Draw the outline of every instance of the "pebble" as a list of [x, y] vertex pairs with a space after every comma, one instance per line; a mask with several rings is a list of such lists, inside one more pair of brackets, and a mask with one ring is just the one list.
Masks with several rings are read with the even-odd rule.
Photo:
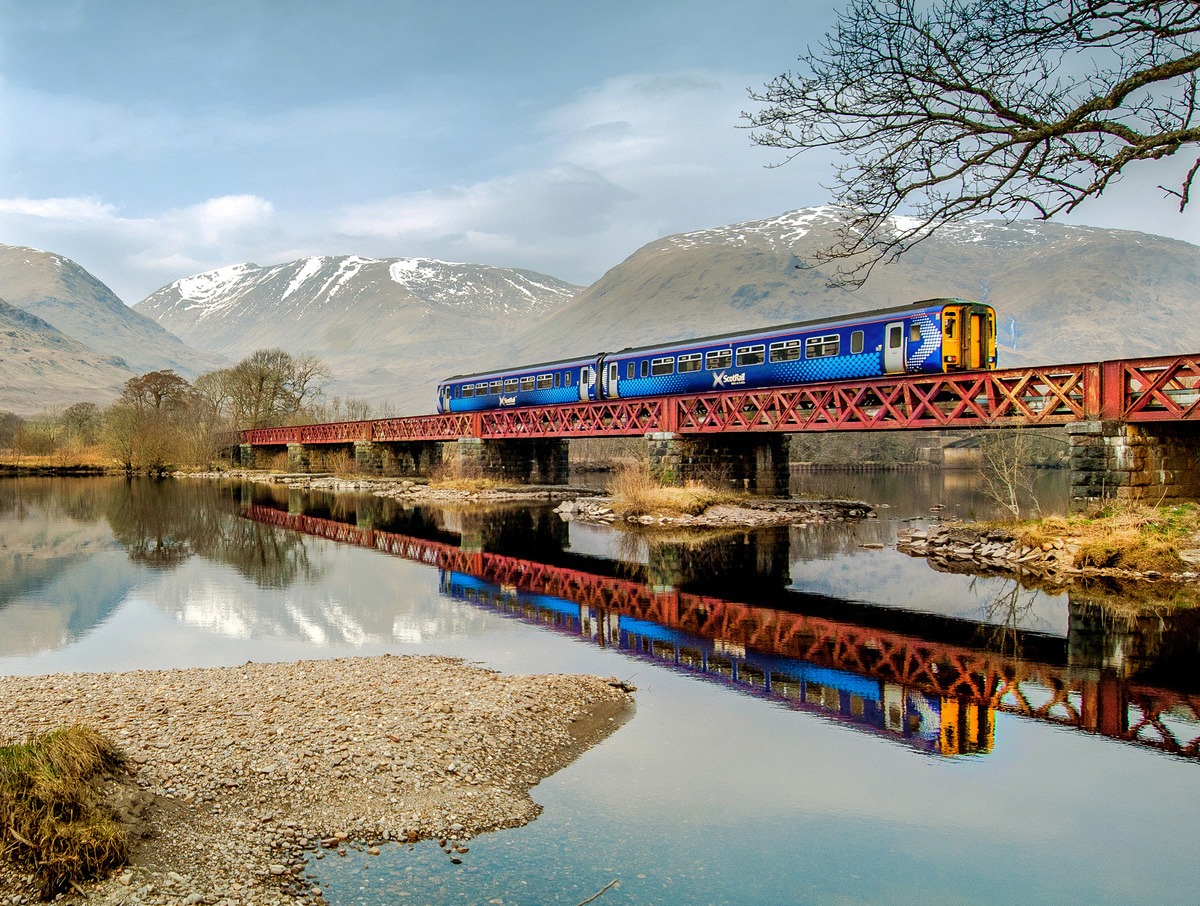
[[[246, 906], [325, 901], [318, 888], [302, 882], [305, 869], [332, 849], [344, 857], [349, 848], [378, 854], [380, 841], [473, 836], [486, 830], [526, 824], [540, 812], [527, 790], [619, 726], [620, 721], [592, 720], [596, 733], [583, 741], [571, 737], [571, 721], [596, 713], [629, 714], [629, 692], [602, 678], [583, 676], [506, 676], [447, 657], [376, 657], [101, 675], [78, 673], [38, 677], [0, 676], [0, 746], [71, 723], [86, 723], [118, 742], [136, 769], [124, 787], [148, 798], [144, 814], [154, 833], [138, 844], [136, 860], [121, 872], [85, 885], [92, 903]], [[9, 863], [0, 862], [0, 888], [10, 904], [36, 901], [30, 880]], [[73, 892], [59, 899], [67, 906], [86, 902]]]

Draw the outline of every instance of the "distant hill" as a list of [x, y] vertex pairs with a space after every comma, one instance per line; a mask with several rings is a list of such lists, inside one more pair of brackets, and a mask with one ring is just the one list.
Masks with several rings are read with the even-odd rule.
[[124, 383], [135, 374], [119, 358], [99, 355], [79, 342], [65, 335], [40, 318], [0, 300], [0, 409], [28, 417], [47, 408], [64, 407], [79, 402], [108, 403], [118, 395]]
[[536, 272], [417, 258], [371, 259], [356, 256], [311, 257], [271, 267], [241, 263], [173, 282], [137, 304], [134, 309], [166, 327], [190, 345], [237, 360], [263, 347], [279, 347], [295, 354], [316, 354], [330, 366], [336, 379], [329, 389], [337, 393], [391, 403], [395, 412], [431, 412], [438, 376], [456, 372], [463, 358], [483, 354], [569, 301], [582, 288]]
[[188, 348], [182, 341], [151, 319], [139, 314], [127, 306], [101, 281], [71, 260], [56, 254], [26, 247], [0, 245], [0, 296], [14, 306], [37, 316], [101, 356], [119, 356], [134, 373], [170, 368], [189, 379], [199, 374], [229, 364], [220, 356]]
[[912, 248], [893, 264], [878, 266], [864, 287], [856, 291], [829, 287], [829, 270], [804, 265], [815, 250], [830, 243], [835, 211], [809, 207], [772, 218], [667, 237], [644, 246], [556, 312], [513, 341], [501, 356], [482, 357], [467, 367], [540, 360], [857, 311], [943, 295], [991, 302], [999, 312], [1000, 366], [1066, 362], [1200, 350], [1197, 296], [1200, 285], [1200, 246], [1146, 234], [1033, 221], [980, 221], [952, 226]]

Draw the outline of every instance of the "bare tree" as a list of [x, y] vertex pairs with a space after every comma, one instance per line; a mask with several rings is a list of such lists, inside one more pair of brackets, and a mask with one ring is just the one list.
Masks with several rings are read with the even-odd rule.
[[1013, 428], [986, 432], [980, 439], [979, 448], [981, 453], [980, 474], [985, 495], [1010, 513], [1014, 519], [1020, 519], [1022, 500], [1031, 500], [1035, 511], [1040, 510], [1034, 491], [1031, 467], [1033, 458], [1035, 440], [1033, 435], [1020, 428]]
[[[844, 215], [835, 244], [817, 255], [818, 261], [839, 261], [836, 282], [859, 286], [877, 261], [892, 259], [945, 224], [979, 215], [1054, 217], [1099, 194], [1132, 163], [1197, 152], [1197, 71], [1200, 66], [1200, 5], [1190, 0], [853, 0], [833, 31], [800, 58], [808, 72], [783, 74], [749, 96], [764, 106], [746, 114], [755, 143], [788, 151], [788, 160], [810, 149], [833, 148], [846, 155], [830, 188]], [[1163, 189], [1183, 211], [1200, 163], [1198, 157], [1177, 187]]]
[[257, 351], [226, 372], [222, 386], [227, 395], [230, 419], [237, 428], [250, 428], [276, 426], [293, 420], [320, 399], [329, 371], [325, 364], [313, 356], [294, 357], [283, 349], [267, 349]]

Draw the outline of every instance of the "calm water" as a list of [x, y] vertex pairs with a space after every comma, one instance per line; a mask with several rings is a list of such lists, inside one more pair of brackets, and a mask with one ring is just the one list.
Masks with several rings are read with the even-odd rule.
[[[1121, 595], [1111, 587], [1057, 595], [1021, 588], [1009, 580], [938, 573], [898, 552], [861, 549], [940, 513], [990, 515], [978, 490], [957, 476], [868, 474], [799, 476], [805, 491], [860, 497], [890, 505], [862, 524], [738, 533], [709, 542], [661, 541], [564, 523], [546, 509], [514, 507], [483, 513], [409, 509], [369, 496], [302, 495], [277, 488], [193, 482], [22, 479], [0, 482], [0, 672], [20, 674], [208, 665], [388, 652], [450, 654], [509, 672], [571, 671], [620, 676], [638, 686], [636, 717], [616, 734], [532, 792], [546, 812], [528, 827], [477, 838], [459, 867], [433, 846], [398, 847], [314, 863], [332, 904], [438, 903], [577, 904], [619, 877], [598, 904], [1192, 903], [1200, 856], [1191, 832], [1200, 803], [1200, 763], [1195, 756], [1200, 630], [1194, 617], [1131, 621], [1102, 606]], [[1048, 473], [1036, 491], [1044, 508], [1062, 507], [1065, 475]]]

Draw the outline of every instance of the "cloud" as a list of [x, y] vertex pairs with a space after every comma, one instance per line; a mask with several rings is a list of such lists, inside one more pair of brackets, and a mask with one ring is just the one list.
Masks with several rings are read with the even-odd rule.
[[30, 199], [26, 198], [0, 199], [0, 215], [13, 215], [53, 221], [81, 223], [100, 221], [112, 221], [115, 217], [115, 206], [103, 203], [98, 198], [60, 198]]
[[261, 235], [274, 236], [275, 207], [265, 199], [252, 195], [232, 195], [208, 199], [195, 205], [164, 211], [153, 217], [134, 218], [121, 216], [117, 206], [91, 197], [30, 199], [26, 198], [0, 199], [0, 241], [15, 244], [34, 245], [71, 257], [110, 285], [127, 302], [136, 302], [157, 287], [185, 275], [241, 259]]

